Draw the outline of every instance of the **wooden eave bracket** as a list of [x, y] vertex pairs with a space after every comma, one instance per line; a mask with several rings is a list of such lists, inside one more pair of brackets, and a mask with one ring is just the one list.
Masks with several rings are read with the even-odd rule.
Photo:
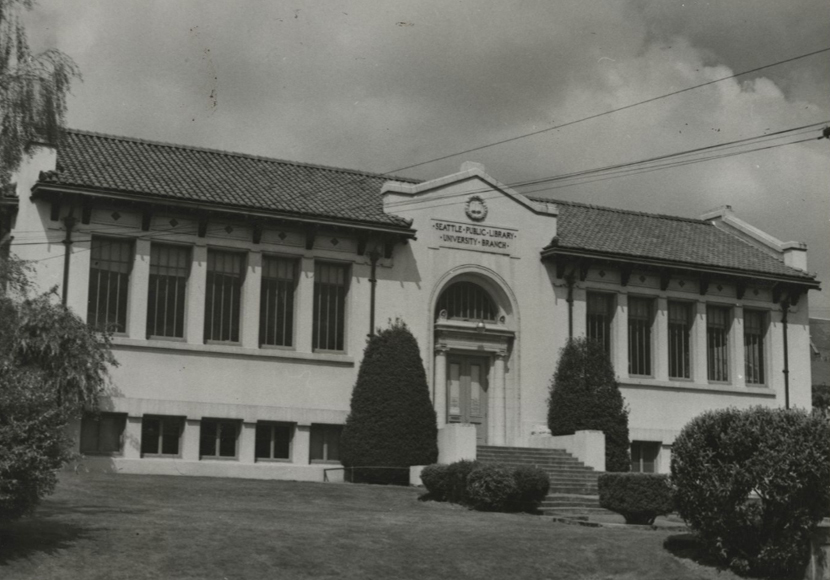
[[362, 233], [358, 235], [357, 242], [357, 255], [362, 256], [365, 254], [368, 243], [369, 237], [367, 233]]
[[314, 246], [315, 241], [317, 234], [317, 229], [318, 229], [316, 225], [308, 225], [305, 229], [305, 250], [312, 250]]
[[710, 284], [710, 279], [706, 277], [701, 277], [699, 280], [699, 294], [704, 297], [708, 292]]
[[198, 229], [197, 234], [199, 238], [205, 238], [206, 236], [208, 224], [208, 216], [200, 216], [198, 220]]
[[622, 286], [624, 287], [628, 286], [629, 281], [633, 270], [633, 266], [629, 265], [623, 265], [620, 270], [620, 281]]
[[671, 273], [668, 269], [664, 269], [660, 271], [660, 290], [664, 292], [667, 290], [671, 280]]
[[50, 221], [58, 221], [60, 217], [60, 214], [63, 200], [61, 195], [57, 195], [52, 198], [50, 208]]
[[144, 209], [142, 212], [141, 230], [146, 232], [150, 230], [153, 215], [153, 211], [150, 209]]
[[579, 280], [583, 283], [587, 278], [590, 266], [590, 260], [584, 259], [579, 260], [578, 264]]
[[797, 306], [798, 303], [804, 291], [802, 287], [798, 286], [794, 286], [790, 288], [789, 297], [789, 301], [792, 306]]
[[84, 196], [82, 201], [81, 214], [81, 222], [84, 226], [90, 224], [91, 220], [92, 209], [93, 201], [90, 197]]
[[387, 239], [383, 243], [383, 255], [385, 259], [391, 259], [393, 255], [394, 251], [395, 241]]
[[252, 240], [253, 244], [260, 244], [262, 238], [263, 230], [263, 225], [260, 221], [253, 222], [252, 233]]
[[747, 284], [744, 282], [737, 282], [736, 285], [736, 296], [738, 300], [742, 300], [744, 297], [747, 288]]

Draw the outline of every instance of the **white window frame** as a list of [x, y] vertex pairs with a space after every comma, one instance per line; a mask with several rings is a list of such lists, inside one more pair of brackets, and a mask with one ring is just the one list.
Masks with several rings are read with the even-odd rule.
[[[141, 442], [140, 447], [141, 457], [158, 458], [180, 458], [182, 455], [183, 439], [183, 435], [185, 427], [185, 418], [181, 416], [169, 415], [144, 415], [142, 418], [142, 423]], [[146, 422], [151, 420], [158, 420], [160, 425], [155, 448], [157, 452], [145, 452], [145, 430]], [[177, 448], [178, 452], [174, 454], [167, 453], [163, 453], [164, 436], [166, 424], [176, 424], [178, 428]]]

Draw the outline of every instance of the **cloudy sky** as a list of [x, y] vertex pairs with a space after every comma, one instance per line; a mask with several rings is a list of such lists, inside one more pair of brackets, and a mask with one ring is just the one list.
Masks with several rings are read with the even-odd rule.
[[[195, 0], [42, 0], [28, 18], [32, 43], [37, 47], [55, 46], [76, 59], [85, 81], [74, 85], [68, 118], [71, 127], [386, 173], [471, 148], [550, 127], [830, 46], [830, 3], [825, 0], [732, 0], [716, 2], [667, 0], [521, 0], [349, 1]], [[454, 172], [465, 159], [481, 162], [495, 179], [510, 184], [742, 139], [830, 119], [830, 51], [549, 132], [402, 171], [404, 175], [426, 179]], [[580, 184], [564, 181], [534, 187], [542, 196], [694, 217], [711, 208], [730, 203], [739, 217], [782, 239], [808, 242], [810, 270], [817, 271], [827, 291], [810, 293], [812, 315], [830, 319], [830, 140], [817, 140], [670, 169]], [[818, 130], [788, 140], [820, 135]]]

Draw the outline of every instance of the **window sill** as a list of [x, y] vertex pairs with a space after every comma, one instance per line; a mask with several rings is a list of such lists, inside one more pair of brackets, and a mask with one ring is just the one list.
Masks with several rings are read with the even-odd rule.
[[238, 461], [238, 457], [234, 456], [235, 457], [200, 456], [199, 459], [201, 461], [219, 461], [223, 462], [232, 461]]
[[256, 458], [255, 461], [257, 463], [283, 464], [290, 464], [294, 462], [289, 458]]
[[225, 344], [192, 344], [184, 342], [152, 339], [148, 340], [133, 339], [124, 337], [113, 337], [113, 345], [117, 347], [125, 347], [141, 349], [155, 349], [175, 351], [183, 351], [234, 355], [239, 356], [284, 359], [303, 360], [315, 362], [324, 362], [349, 366], [354, 366], [354, 358], [345, 354], [323, 353], [303, 353], [290, 350], [270, 348], [256, 349], [237, 346], [229, 346]]
[[693, 381], [665, 381], [661, 380], [647, 379], [640, 377], [631, 377], [626, 379], [619, 379], [619, 382], [622, 387], [640, 387], [673, 390], [708, 392], [717, 392], [749, 396], [775, 398], [777, 395], [775, 391], [768, 387], [739, 387], [726, 383], [721, 384], [709, 383], [697, 383]]
[[181, 459], [183, 455], [179, 454], [160, 454], [142, 453], [140, 458], [155, 459]]
[[113, 452], [109, 452], [87, 451], [81, 450], [80, 453], [81, 455], [91, 457], [104, 457], [121, 458], [124, 456], [123, 451]]
[[170, 342], [175, 342], [184, 343], [186, 339], [183, 337], [171, 337], [151, 335], [152, 336], [147, 337], [147, 340], [161, 341]]

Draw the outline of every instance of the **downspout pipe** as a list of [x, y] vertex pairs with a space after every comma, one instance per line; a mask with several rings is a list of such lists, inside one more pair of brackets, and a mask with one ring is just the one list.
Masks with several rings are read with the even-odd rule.
[[372, 251], [369, 255], [371, 267], [369, 282], [370, 282], [370, 308], [369, 337], [373, 337], [375, 333], [375, 320], [376, 298], [376, 283], [377, 285], [376, 272], [377, 264], [379, 257], [379, 253], [376, 251]]
[[73, 215], [73, 207], [70, 205], [70, 214], [63, 219], [65, 227], [65, 238], [63, 242], [65, 248], [63, 273], [62, 296], [62, 305], [66, 308], [68, 299], [68, 287], [70, 272], [70, 262], [72, 239], [72, 232], [77, 220]]
[[568, 290], [567, 294], [568, 312], [568, 331], [569, 340], [573, 338], [573, 296], [574, 284], [575, 280], [572, 272], [565, 279]]
[[782, 319], [783, 343], [784, 353], [784, 366], [783, 370], [785, 390], [785, 408], [789, 410], [790, 406], [789, 371], [788, 360], [788, 323], [789, 301], [784, 301], [782, 304], [782, 310], [783, 314]]

